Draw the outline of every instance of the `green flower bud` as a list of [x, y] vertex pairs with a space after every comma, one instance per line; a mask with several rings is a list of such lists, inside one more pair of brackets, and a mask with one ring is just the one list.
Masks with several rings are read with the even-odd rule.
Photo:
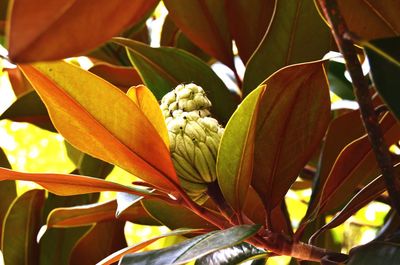
[[210, 117], [210, 113], [211, 103], [202, 88], [194, 84], [189, 84], [185, 85], [179, 85], [172, 91], [168, 93], [162, 98], [160, 107], [165, 118], [169, 135], [171, 156], [182, 186], [189, 196], [195, 201], [200, 204], [204, 202], [208, 197], [206, 194], [207, 188], [207, 184], [216, 180], [216, 161], [219, 143], [224, 130], [216, 119]]

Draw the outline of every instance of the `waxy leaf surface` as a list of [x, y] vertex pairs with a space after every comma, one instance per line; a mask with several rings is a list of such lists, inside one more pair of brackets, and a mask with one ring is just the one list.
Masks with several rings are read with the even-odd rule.
[[237, 226], [224, 230], [211, 232], [207, 234], [201, 235], [170, 247], [158, 250], [126, 255], [122, 259], [119, 264], [123, 265], [162, 264], [167, 265], [184, 264], [190, 261], [210, 253], [239, 243], [256, 233], [260, 226], [241, 225], [243, 226]]
[[42, 63], [31, 66], [25, 65], [21, 68], [43, 100], [57, 129], [70, 143], [84, 152], [115, 165], [119, 166], [129, 172], [163, 190], [170, 192], [175, 190], [173, 182], [177, 182], [177, 177], [167, 148], [154, 127], [137, 105], [126, 95], [113, 85], [94, 75], [70, 64], [62, 62]]
[[302, 64], [286, 67], [277, 72], [264, 82], [266, 89], [259, 103], [259, 109], [256, 126], [252, 128], [256, 133], [255, 143], [252, 185], [262, 199], [269, 212], [278, 205], [305, 165], [321, 142], [330, 120], [330, 107], [329, 90], [322, 61], [312, 63]]
[[57, 60], [58, 59], [80, 55], [91, 50], [119, 33], [127, 27], [138, 22], [158, 4], [159, 0], [137, 0], [133, 1], [125, 0], [116, 0], [112, 1], [104, 0], [99, 0], [79, 1], [75, 0], [61, 1], [62, 0], [52, 1], [40, 0], [38, 1], [21, 0], [14, 1], [8, 17], [9, 29], [7, 35], [9, 55], [12, 60], [19, 63], [24, 62]]
[[164, 3], [168, 10], [171, 18], [177, 26], [181, 29], [184, 34], [198, 46], [208, 53], [228, 66], [232, 69], [234, 68], [233, 62], [232, 41], [229, 31], [228, 23], [226, 15], [224, 1], [205, 0], [195, 0], [191, 1], [181, 0], [166, 0]]
[[[222, 81], [210, 67], [198, 58], [182, 50], [170, 47], [152, 48], [144, 44], [130, 40], [115, 37], [114, 41], [119, 44], [127, 47], [130, 58], [140, 74], [146, 85], [155, 95], [157, 99], [161, 99], [165, 94], [169, 92], [179, 84], [193, 82], [203, 88], [206, 92], [213, 105], [212, 113], [217, 117], [220, 122], [226, 123], [235, 109], [237, 104], [237, 100], [227, 88]], [[216, 104], [220, 102], [224, 102], [224, 104]]]
[[238, 50], [241, 59], [245, 65], [258, 46], [266, 32], [271, 21], [276, 7], [276, 0], [265, 1], [263, 0], [225, 0], [226, 10], [228, 18], [229, 28]]
[[216, 163], [218, 183], [224, 196], [227, 201], [236, 211], [240, 212], [243, 208], [251, 180], [253, 168], [253, 157], [255, 138], [256, 133], [255, 129], [260, 98], [261, 98], [265, 90], [265, 86], [261, 86], [245, 98], [234, 113], [226, 126], [224, 133], [221, 140]]
[[306, 62], [320, 59], [329, 51], [331, 43], [331, 36], [328, 27], [322, 22], [314, 5], [313, 1], [305, 0], [279, 0], [277, 6], [273, 20], [267, 32], [259, 46], [249, 61], [247, 65], [243, 83], [243, 90], [246, 95], [254, 89], [264, 80], [277, 70], [285, 66], [292, 64]]
[[45, 198], [45, 190], [30, 190], [14, 200], [14, 201], [6, 216], [3, 226], [3, 232], [1, 240], [1, 249], [3, 253], [5, 264], [38, 264], [39, 259], [39, 246], [36, 241], [36, 237], [40, 227], [41, 212]]

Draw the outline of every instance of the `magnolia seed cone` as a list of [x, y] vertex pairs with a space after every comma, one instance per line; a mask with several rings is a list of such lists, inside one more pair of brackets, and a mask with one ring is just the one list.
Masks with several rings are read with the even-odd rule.
[[207, 188], [207, 184], [216, 181], [216, 161], [219, 143], [224, 130], [216, 119], [210, 117], [210, 113], [211, 103], [206, 96], [204, 91], [201, 87], [194, 84], [181, 84], [162, 98], [160, 106], [166, 121], [170, 142], [170, 150], [174, 165], [182, 186], [189, 196], [195, 201], [200, 204], [204, 203], [208, 197], [206, 194]]

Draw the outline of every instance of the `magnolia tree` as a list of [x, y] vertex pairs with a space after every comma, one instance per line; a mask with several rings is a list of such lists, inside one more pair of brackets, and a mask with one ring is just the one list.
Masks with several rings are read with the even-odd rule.
[[[27, 122], [63, 136], [71, 159], [76, 165], [76, 171], [64, 173], [22, 172], [11, 170], [6, 156], [2, 153], [0, 173], [0, 222], [1, 250], [6, 264], [183, 264], [193, 261], [197, 264], [266, 264], [271, 256], [290, 256], [293, 264], [400, 264], [399, 236], [400, 184], [396, 170], [397, 157], [393, 152], [400, 137], [399, 116], [400, 48], [400, 1], [290, 0], [238, 0], [216, 1], [194, 0], [143, 0], [51, 1], [1, 0], [2, 41], [9, 54], [1, 59], [18, 66], [4, 69], [18, 98], [0, 117], [19, 122]], [[387, 204], [390, 208], [376, 238], [367, 244], [349, 249], [333, 244], [330, 229], [340, 225], [369, 203], [376, 200]], [[172, 231], [157, 237], [144, 238], [141, 243], [127, 246], [124, 231], [125, 222], [154, 226], [166, 226]], [[306, 189], [310, 191], [304, 216], [298, 223], [293, 221], [294, 208], [287, 205], [287, 194]], [[160, 34], [160, 47], [154, 47], [154, 27], [148, 28], [146, 22], [153, 19], [157, 5], [168, 10]], [[130, 173], [130, 185], [105, 180], [114, 165]], [[185, 240], [161, 249], [141, 251], [162, 237], [184, 236]], [[17, 197], [15, 180], [33, 181], [45, 189], [30, 189]], [[336, 108], [331, 110], [332, 98], [357, 103], [356, 109]], [[229, 82], [224, 82], [210, 67], [217, 62], [226, 66]], [[76, 60], [62, 59], [85, 55], [94, 65], [89, 69], [83, 69]], [[99, 192], [116, 191], [115, 199], [98, 202]], [[361, 64], [370, 64], [370, 73], [363, 72]], [[239, 61], [245, 65], [244, 75], [237, 67]]]

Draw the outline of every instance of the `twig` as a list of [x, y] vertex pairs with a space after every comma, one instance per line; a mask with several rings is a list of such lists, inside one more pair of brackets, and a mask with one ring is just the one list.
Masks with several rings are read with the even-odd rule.
[[346, 62], [346, 67], [350, 74], [352, 81], [354, 93], [359, 104], [362, 119], [373, 149], [377, 161], [385, 181], [392, 204], [398, 213], [400, 213], [400, 180], [396, 176], [393, 166], [392, 160], [387, 146], [384, 140], [382, 132], [379, 126], [378, 119], [374, 109], [368, 87], [368, 83], [363, 74], [361, 66], [354, 46], [352, 40], [350, 40], [351, 34], [343, 18], [340, 13], [336, 0], [318, 0], [329, 23], [334, 37], [338, 47]]

